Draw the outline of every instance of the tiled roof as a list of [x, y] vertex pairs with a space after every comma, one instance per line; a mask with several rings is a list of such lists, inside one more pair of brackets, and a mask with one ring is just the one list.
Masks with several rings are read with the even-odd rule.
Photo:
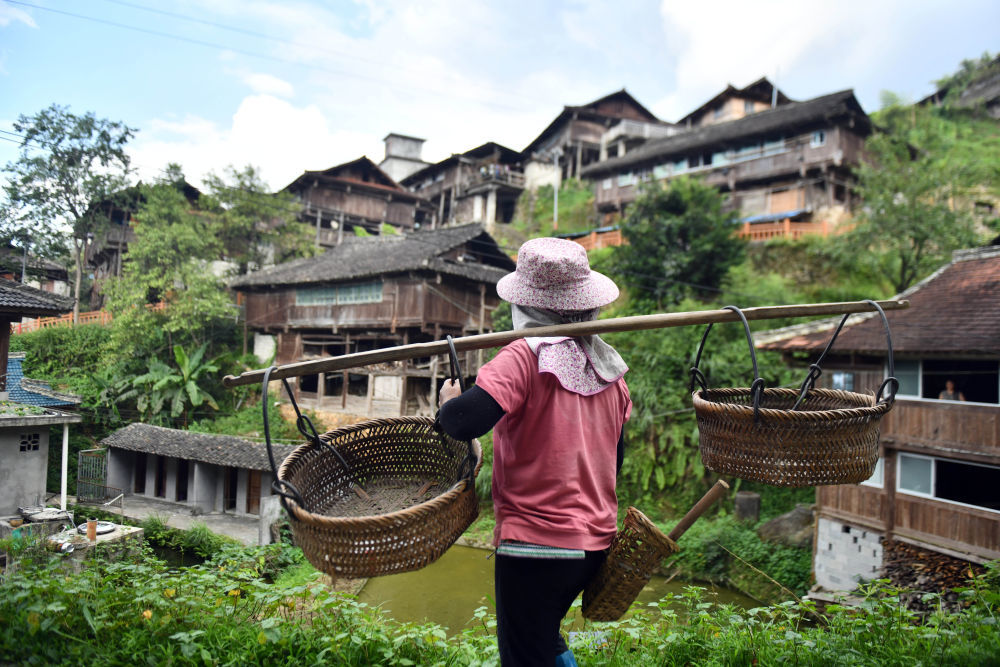
[[60, 296], [16, 282], [0, 278], [0, 313], [29, 316], [49, 316], [61, 314], [73, 310], [74, 298]]
[[769, 109], [732, 121], [707, 125], [667, 137], [653, 140], [622, 156], [591, 164], [582, 171], [583, 176], [591, 178], [606, 174], [623, 172], [636, 165], [643, 164], [717, 146], [733, 145], [747, 139], [794, 131], [800, 128], [827, 122], [840, 117], [850, 117], [858, 123], [857, 132], [865, 132], [870, 125], [867, 117], [855, 98], [852, 90], [845, 90], [801, 102], [794, 102]]
[[[894, 351], [899, 354], [954, 356], [1000, 355], [1000, 247], [994, 246], [956, 253], [953, 261], [896, 298], [910, 300], [910, 308], [885, 313], [890, 324]], [[819, 352], [823, 349], [840, 318], [765, 332], [755, 337], [759, 348], [786, 351], [799, 350]], [[845, 353], [850, 352], [885, 355], [886, 339], [881, 319], [874, 312], [850, 319], [836, 342], [832, 351]]]
[[22, 365], [26, 353], [10, 353], [7, 364], [7, 378], [6, 389], [9, 395], [9, 400], [19, 403], [45, 407], [62, 407], [79, 405], [81, 401], [79, 396], [52, 390], [47, 382], [25, 378]]
[[[142, 452], [218, 465], [256, 470], [271, 471], [265, 444], [250, 441], [234, 436], [207, 434], [161, 427], [140, 423], [134, 423], [116, 431], [101, 441], [105, 447]], [[282, 461], [295, 449], [295, 445], [274, 444], [273, 448], [276, 463], [279, 467]]]
[[[473, 280], [493, 284], [516, 267], [514, 262], [501, 251], [493, 240], [478, 223], [399, 235], [352, 238], [316, 257], [296, 260], [258, 271], [236, 279], [231, 285], [237, 289], [279, 285], [308, 284], [319, 284], [408, 271], [427, 271], [464, 277]], [[472, 244], [472, 251], [488, 260], [490, 264], [473, 261], [459, 262], [444, 259], [440, 256], [466, 243]]]

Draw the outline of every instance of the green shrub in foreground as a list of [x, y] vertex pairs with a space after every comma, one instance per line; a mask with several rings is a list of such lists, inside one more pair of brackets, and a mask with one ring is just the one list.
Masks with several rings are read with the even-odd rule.
[[[26, 562], [0, 586], [0, 657], [13, 664], [176, 665], [245, 664], [416, 665], [495, 665], [497, 661], [493, 618], [484, 607], [476, 611], [477, 626], [450, 638], [440, 626], [395, 623], [370, 607], [313, 583], [282, 586], [267, 583], [269, 571], [297, 558], [285, 544], [266, 547], [226, 548], [204, 565], [172, 571], [148, 555], [131, 562], [104, 562], [101, 550], [80, 574], [67, 574], [57, 557], [37, 556], [35, 562]], [[811, 603], [791, 602], [748, 610], [713, 606], [698, 587], [688, 587], [683, 594], [650, 605], [644, 612], [617, 623], [590, 624], [572, 643], [579, 665], [733, 665], [793, 663], [807, 665], [996, 665], [1000, 634], [1000, 567], [995, 563], [969, 588], [961, 591], [966, 608], [957, 615], [940, 610], [922, 619], [905, 609], [896, 590], [879, 581], [863, 589], [865, 600], [861, 608], [831, 607], [820, 617]]]

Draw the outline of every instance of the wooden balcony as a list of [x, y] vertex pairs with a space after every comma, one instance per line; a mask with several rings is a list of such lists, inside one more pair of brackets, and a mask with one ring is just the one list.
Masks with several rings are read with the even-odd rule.
[[952, 458], [962, 458], [996, 465], [1000, 463], [1000, 405], [974, 404], [928, 400], [898, 399], [893, 409], [883, 418], [881, 427], [882, 441], [894, 448]]
[[743, 223], [738, 233], [739, 236], [750, 241], [764, 241], [774, 238], [782, 238], [799, 239], [807, 235], [817, 235], [825, 238], [831, 234], [832, 228], [826, 220], [813, 222], [793, 221], [787, 218], [780, 221], [752, 224], [748, 222]]

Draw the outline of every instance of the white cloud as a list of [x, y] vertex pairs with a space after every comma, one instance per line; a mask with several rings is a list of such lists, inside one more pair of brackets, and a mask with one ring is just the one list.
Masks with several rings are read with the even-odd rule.
[[681, 117], [731, 83], [739, 88], [765, 75], [772, 80], [790, 97], [801, 99], [856, 85], [865, 72], [874, 70], [883, 53], [901, 39], [901, 32], [897, 27], [908, 6], [903, 0], [872, 2], [853, 0], [800, 3], [788, 3], [781, 0], [732, 1], [703, 4], [663, 0], [661, 11], [667, 33], [678, 44], [677, 87], [683, 95], [671, 95], [658, 102], [657, 110], [671, 120]]
[[274, 95], [284, 97], [293, 97], [294, 93], [294, 88], [292, 84], [277, 77], [263, 73], [248, 73], [243, 76], [243, 81], [256, 93]]
[[189, 181], [197, 184], [210, 172], [220, 173], [228, 164], [240, 168], [249, 164], [260, 168], [263, 179], [274, 189], [284, 187], [303, 171], [323, 169], [367, 154], [377, 163], [381, 157], [381, 145], [368, 134], [346, 130], [331, 130], [318, 106], [297, 107], [284, 100], [268, 95], [251, 95], [243, 100], [234, 114], [229, 127], [221, 127], [203, 118], [187, 117], [182, 120], [158, 119], [151, 122], [149, 132], [139, 136], [131, 152], [143, 180], [155, 179], [168, 162], [180, 162]]
[[32, 28], [38, 27], [33, 18], [26, 12], [4, 3], [0, 3], [0, 27], [5, 27], [15, 21], [23, 23]]

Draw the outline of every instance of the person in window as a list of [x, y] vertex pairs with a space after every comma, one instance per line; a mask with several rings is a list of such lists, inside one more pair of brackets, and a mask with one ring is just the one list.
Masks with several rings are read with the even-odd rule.
[[[620, 354], [596, 335], [577, 337], [527, 337], [509, 344], [479, 370], [475, 386], [462, 394], [455, 381], [447, 380], [441, 391], [440, 425], [449, 435], [462, 440], [480, 436], [495, 426], [492, 492], [496, 522], [495, 593], [500, 658], [503, 665], [576, 665], [560, 632], [560, 623], [572, 602], [600, 568], [617, 527], [616, 477], [623, 458], [623, 425], [630, 415], [632, 402], [623, 376], [628, 369]], [[618, 298], [619, 290], [611, 279], [590, 269], [584, 248], [566, 239], [543, 238], [527, 241], [519, 250], [516, 271], [498, 281], [497, 293], [511, 304], [514, 329], [520, 329], [597, 319], [600, 308]]]
[[961, 391], [957, 391], [954, 383], [951, 379], [947, 379], [945, 385], [945, 389], [939, 393], [939, 400], [965, 401], [966, 399], [964, 395]]

